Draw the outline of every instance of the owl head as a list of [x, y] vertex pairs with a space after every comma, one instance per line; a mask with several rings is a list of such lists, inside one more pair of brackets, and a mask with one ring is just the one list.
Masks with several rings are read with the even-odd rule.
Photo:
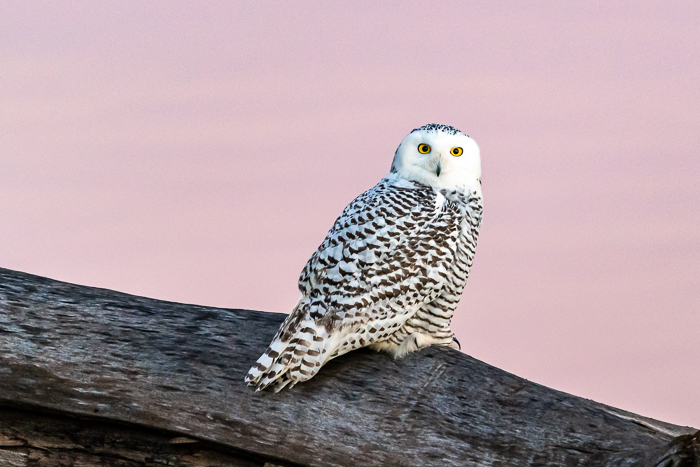
[[412, 131], [401, 143], [396, 151], [389, 176], [396, 176], [438, 188], [455, 189], [467, 191], [481, 191], [481, 172], [480, 151], [473, 139], [451, 126], [436, 124], [427, 124]]

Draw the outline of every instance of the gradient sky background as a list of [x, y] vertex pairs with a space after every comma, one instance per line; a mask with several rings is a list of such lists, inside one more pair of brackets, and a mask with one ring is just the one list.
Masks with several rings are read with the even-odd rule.
[[485, 211], [475, 264], [453, 325], [466, 353], [532, 381], [666, 421], [700, 428], [700, 2], [529, 2], [527, 9], [508, 2], [397, 2], [387, 1], [281, 2], [43, 2], [5, 1], [0, 8], [0, 266], [64, 280], [168, 300], [224, 307], [289, 312], [298, 299], [297, 276], [344, 206], [387, 173], [396, 146], [411, 129], [429, 122], [452, 124], [475, 138], [482, 150]]

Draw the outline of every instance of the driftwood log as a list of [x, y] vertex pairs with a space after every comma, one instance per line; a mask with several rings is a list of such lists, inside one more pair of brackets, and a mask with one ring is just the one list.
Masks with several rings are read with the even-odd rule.
[[399, 360], [371, 351], [356, 351], [330, 362], [314, 379], [282, 393], [254, 392], [243, 384], [244, 374], [269, 343], [285, 315], [187, 305], [144, 298], [108, 290], [69, 284], [0, 268], [0, 467], [78, 465], [150, 466], [163, 465], [220, 466], [438, 466], [468, 465], [501, 466], [539, 465], [700, 466], [700, 431], [650, 419], [538, 385], [486, 364], [452, 349], [429, 348]]

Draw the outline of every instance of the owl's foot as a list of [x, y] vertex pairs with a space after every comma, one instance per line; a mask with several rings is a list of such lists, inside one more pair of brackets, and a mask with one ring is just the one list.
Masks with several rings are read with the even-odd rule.
[[403, 340], [400, 345], [387, 351], [392, 354], [394, 358], [401, 358], [408, 354], [422, 349], [434, 344], [439, 344], [440, 340], [433, 337], [427, 334], [417, 333], [412, 333]]
[[449, 346], [457, 350], [461, 351], [461, 345], [456, 336], [453, 333], [452, 338], [452, 342]]

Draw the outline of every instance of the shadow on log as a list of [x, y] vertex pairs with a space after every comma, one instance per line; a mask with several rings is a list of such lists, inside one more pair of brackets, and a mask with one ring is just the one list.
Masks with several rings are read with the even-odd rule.
[[358, 350], [328, 363], [314, 379], [281, 393], [255, 393], [243, 384], [244, 375], [268, 344], [286, 315], [188, 305], [143, 298], [108, 290], [69, 284], [0, 268], [0, 466], [108, 465], [131, 466], [181, 465], [204, 466], [438, 466], [467, 465], [500, 466], [536, 465], [595, 466], [700, 466], [700, 431], [650, 419], [541, 386], [503, 371], [449, 348], [429, 348], [399, 360], [369, 351]]

